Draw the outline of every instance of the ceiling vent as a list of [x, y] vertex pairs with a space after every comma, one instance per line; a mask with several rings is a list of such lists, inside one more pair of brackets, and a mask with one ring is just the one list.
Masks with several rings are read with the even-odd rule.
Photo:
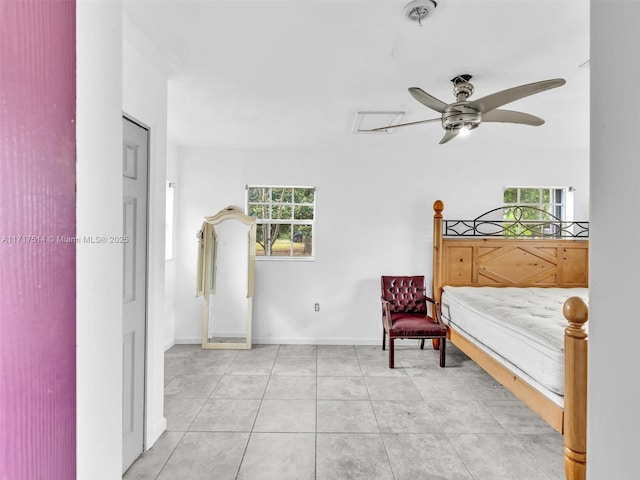
[[398, 123], [403, 117], [405, 112], [401, 111], [360, 111], [357, 112], [353, 128], [353, 133], [387, 133], [391, 130], [381, 130], [372, 132], [371, 130], [383, 126], [389, 127], [390, 126]]

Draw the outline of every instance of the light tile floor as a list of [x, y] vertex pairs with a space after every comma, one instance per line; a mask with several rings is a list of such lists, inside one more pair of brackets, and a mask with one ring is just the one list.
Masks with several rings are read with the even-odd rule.
[[150, 451], [143, 454], [124, 475], [124, 480], [340, 480], [347, 479], [386, 480], [563, 480], [562, 437], [448, 342], [446, 369], [438, 368], [437, 352], [429, 347], [419, 351], [416, 341], [397, 341], [395, 370], [387, 368], [387, 352], [376, 346], [257, 345], [246, 351], [203, 350], [199, 346], [176, 345], [165, 353], [165, 414], [169, 427]]

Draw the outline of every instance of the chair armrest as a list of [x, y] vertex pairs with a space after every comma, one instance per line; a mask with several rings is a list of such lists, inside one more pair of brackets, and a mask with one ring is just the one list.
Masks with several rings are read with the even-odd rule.
[[439, 303], [436, 300], [431, 297], [430, 297], [426, 295], [425, 296], [425, 300], [431, 303]]
[[442, 323], [441, 312], [441, 303], [436, 300], [432, 298], [425, 295], [425, 301], [434, 305], [435, 314], [436, 320], [440, 325], [445, 326], [443, 322]]
[[387, 329], [391, 328], [390, 306], [390, 302], [381, 297], [382, 309], [383, 324]]

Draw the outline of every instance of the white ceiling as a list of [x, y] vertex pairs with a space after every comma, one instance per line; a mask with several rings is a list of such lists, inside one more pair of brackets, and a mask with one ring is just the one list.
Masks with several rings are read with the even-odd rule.
[[[474, 148], [483, 145], [568, 150], [589, 148], [589, 68], [583, 65], [589, 58], [589, 0], [438, 0], [438, 6], [422, 27], [405, 19], [401, 12], [409, 0], [337, 0], [257, 1], [125, 0], [125, 18], [151, 40], [169, 66], [168, 131], [170, 140], [182, 145], [223, 147], [356, 146], [381, 146], [399, 142], [432, 145], [443, 149], [462, 142]], [[417, 86], [449, 104], [454, 101], [450, 79], [459, 74], [472, 73], [476, 98], [513, 86], [559, 77], [567, 79], [565, 86], [514, 102], [503, 108], [523, 111], [545, 118], [546, 124], [540, 127], [486, 123], [468, 137], [440, 146], [436, 145], [444, 133], [438, 123], [406, 127], [387, 134], [353, 134], [352, 129], [357, 111], [405, 110], [404, 123], [439, 116], [408, 95], [407, 87]]]

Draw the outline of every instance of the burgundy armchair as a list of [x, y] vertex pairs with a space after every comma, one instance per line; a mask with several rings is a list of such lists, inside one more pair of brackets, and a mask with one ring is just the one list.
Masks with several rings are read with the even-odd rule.
[[[425, 276], [381, 276], [381, 293], [383, 330], [382, 349], [385, 350], [386, 337], [389, 337], [389, 368], [394, 368], [394, 339], [402, 338], [420, 339], [420, 348], [424, 349], [424, 339], [433, 339], [434, 348], [438, 348], [440, 352], [439, 367], [445, 367], [446, 328], [441, 319], [440, 304], [425, 294]], [[431, 316], [428, 303], [433, 306]]]

